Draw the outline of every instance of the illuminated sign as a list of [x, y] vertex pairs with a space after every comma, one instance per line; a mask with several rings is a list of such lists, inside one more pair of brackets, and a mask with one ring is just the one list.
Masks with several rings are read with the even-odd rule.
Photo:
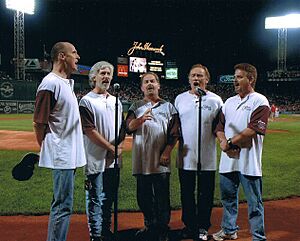
[[152, 43], [148, 42], [147, 41], [144, 45], [142, 42], [138, 42], [134, 41], [133, 44], [133, 46], [129, 49], [127, 53], [128, 55], [129, 56], [133, 54], [135, 50], [145, 51], [156, 52], [154, 53], [159, 53], [164, 56], [166, 54], [163, 51], [164, 44], [159, 47], [152, 47]]
[[117, 76], [120, 77], [128, 77], [128, 65], [117, 65]]
[[25, 68], [25, 70], [32, 69], [41, 69], [41, 67], [40, 63], [38, 59], [24, 59], [25, 63], [24, 62]]
[[178, 79], [178, 68], [166, 68], [166, 79]]
[[146, 58], [134, 57], [130, 57], [130, 69], [129, 67], [130, 72], [140, 73], [144, 73], [147, 72], [147, 67], [146, 69], [147, 62]]
[[153, 61], [148, 62], [149, 67], [149, 71], [154, 72], [162, 72], [163, 70], [163, 66], [164, 64], [160, 61], [159, 60], [157, 61], [151, 60]]
[[162, 67], [156, 66], [150, 66], [149, 69], [150, 72], [162, 72]]
[[74, 72], [74, 74], [85, 75], [87, 76], [88, 75], [91, 68], [90, 66], [80, 65], [78, 63], [77, 67], [77, 71]]
[[233, 83], [234, 79], [234, 75], [221, 75], [219, 78], [219, 82], [222, 83]]

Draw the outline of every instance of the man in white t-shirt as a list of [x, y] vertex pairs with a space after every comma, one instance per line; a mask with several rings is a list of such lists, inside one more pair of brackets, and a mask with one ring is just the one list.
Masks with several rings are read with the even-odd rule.
[[83, 141], [83, 137], [77, 99], [73, 91], [74, 85], [74, 81], [69, 78], [72, 72], [77, 70], [77, 63], [80, 58], [75, 48], [71, 43], [65, 42], [58, 42], [53, 47], [51, 51], [51, 58], [53, 62], [53, 70], [44, 78], [39, 86], [37, 91], [33, 124], [36, 137], [38, 143], [41, 148], [39, 166], [52, 169], [53, 183], [53, 199], [51, 205], [48, 229], [48, 241], [62, 241], [66, 240], [73, 206], [73, 200], [75, 169], [86, 164]]
[[[217, 95], [207, 90], [206, 87], [210, 79], [208, 68], [200, 64], [197, 64], [192, 66], [188, 76], [191, 89], [178, 95], [175, 100], [175, 106], [178, 111], [181, 125], [181, 131], [182, 137], [179, 143], [178, 162], [180, 186], [181, 190], [182, 220], [185, 226], [181, 233], [182, 238], [192, 238], [200, 240], [208, 240], [208, 230], [211, 225], [210, 220], [213, 204], [215, 183], [216, 161], [216, 138], [213, 132], [215, 122], [223, 104], [222, 99]], [[200, 94], [197, 88], [201, 88], [204, 94], [201, 98], [201, 142], [198, 144], [199, 124], [199, 98]], [[198, 171], [198, 145], [200, 145], [201, 150], [200, 167]], [[198, 176], [199, 188], [197, 195], [195, 198], [196, 182]]]
[[222, 110], [219, 122], [215, 131], [220, 143], [221, 150], [222, 150], [219, 170], [220, 176], [220, 181], [221, 199], [223, 207], [223, 217], [221, 226], [221, 230], [213, 235], [214, 240], [237, 239], [237, 232], [239, 228], [236, 223], [238, 214], [238, 199], [239, 185], [242, 185], [248, 204], [248, 217], [253, 241], [266, 240], [264, 225], [264, 211], [262, 197], [262, 155], [263, 141], [267, 126], [270, 109], [269, 103], [265, 96], [258, 93], [254, 90], [257, 77], [257, 72], [255, 67], [247, 63], [241, 63], [234, 66], [235, 72], [234, 85], [237, 95], [227, 99]]
[[[87, 179], [85, 184], [86, 192], [86, 210], [91, 241], [112, 240], [112, 234], [110, 230], [112, 205], [114, 198], [115, 191], [117, 191], [119, 183], [118, 173], [115, 173], [114, 162], [114, 158], [108, 159], [109, 156], [114, 157], [115, 153], [115, 111], [116, 97], [108, 93], [109, 86], [113, 77], [113, 67], [109, 62], [101, 61], [93, 65], [89, 73], [90, 84], [93, 89], [80, 100], [79, 106], [83, 128], [85, 149], [87, 161], [86, 170]], [[118, 132], [120, 132], [122, 121], [122, 104], [118, 100]], [[118, 149], [118, 154], [121, 154], [121, 148], [119, 144]]]

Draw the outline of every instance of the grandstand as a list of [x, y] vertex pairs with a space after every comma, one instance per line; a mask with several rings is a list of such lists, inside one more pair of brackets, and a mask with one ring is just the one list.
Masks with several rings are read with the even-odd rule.
[[[38, 71], [26, 71], [26, 81], [17, 81], [4, 71], [0, 71], [0, 113], [32, 113], [34, 108], [34, 101], [37, 88], [41, 80], [50, 70], [49, 66], [44, 64], [47, 67]], [[280, 113], [300, 113], [300, 98], [298, 95], [300, 87], [299, 70], [294, 70], [287, 73], [276, 74], [280, 77], [278, 81], [274, 79], [274, 73], [266, 72], [265, 76], [258, 80], [256, 90], [266, 95], [269, 100], [270, 104], [275, 104], [279, 109]], [[139, 75], [131, 75], [127, 78], [116, 77], [113, 81], [119, 83], [121, 87], [119, 93], [119, 97], [123, 104], [126, 112], [131, 103], [143, 97], [140, 87]], [[162, 98], [172, 102], [178, 94], [189, 89], [189, 85], [188, 80], [167, 80], [162, 78], [160, 94]], [[88, 81], [87, 71], [77, 73], [72, 76], [75, 80], [75, 92], [79, 101], [90, 89]], [[211, 81], [208, 89], [221, 96], [224, 102], [229, 97], [233, 95], [234, 91], [232, 83], [222, 83], [215, 81]], [[288, 77], [289, 81], [282, 80], [283, 76]], [[110, 93], [115, 94], [111, 87]], [[270, 81], [271, 76], [273, 79]]]

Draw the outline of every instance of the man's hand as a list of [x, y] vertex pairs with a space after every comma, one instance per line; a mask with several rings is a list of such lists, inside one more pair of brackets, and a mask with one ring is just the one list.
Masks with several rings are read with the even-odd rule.
[[220, 147], [222, 151], [226, 152], [229, 148], [229, 146], [226, 139], [222, 139], [220, 142]]
[[47, 125], [45, 124], [33, 122], [33, 128], [35, 133], [36, 139], [40, 147], [41, 147], [43, 141], [45, 137], [45, 133]]
[[239, 153], [240, 155], [241, 148], [237, 147], [239, 146], [230, 147], [226, 139], [222, 139], [220, 143], [220, 147], [224, 153], [225, 152], [230, 158], [239, 158]]
[[226, 154], [229, 156], [227, 157], [238, 159], [240, 154], [241, 149], [239, 148], [232, 148], [234, 149], [230, 149], [226, 151]]
[[160, 164], [161, 166], [165, 166], [165, 167], [169, 166], [170, 162], [171, 149], [167, 147], [163, 152], [160, 157]]
[[142, 116], [137, 119], [140, 119], [141, 123], [143, 123], [147, 120], [149, 120], [153, 119], [153, 116], [151, 112], [152, 110], [150, 108], [146, 110]]
[[[111, 157], [114, 158], [115, 154], [115, 146], [113, 145], [111, 145], [111, 149], [110, 147], [107, 153], [107, 157]], [[124, 147], [118, 146], [117, 153], [118, 151], [117, 155], [118, 157], [121, 156], [123, 148]]]

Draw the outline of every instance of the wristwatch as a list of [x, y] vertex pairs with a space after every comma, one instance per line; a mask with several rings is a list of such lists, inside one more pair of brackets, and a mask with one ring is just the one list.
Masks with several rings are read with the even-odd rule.
[[241, 148], [239, 146], [232, 143], [232, 139], [230, 137], [227, 141], [228, 146], [229, 146], [228, 150], [232, 149], [236, 150], [240, 150]]
[[227, 138], [227, 143], [229, 147], [229, 149], [232, 149], [236, 147], [232, 142], [232, 140], [230, 137], [228, 140]]

